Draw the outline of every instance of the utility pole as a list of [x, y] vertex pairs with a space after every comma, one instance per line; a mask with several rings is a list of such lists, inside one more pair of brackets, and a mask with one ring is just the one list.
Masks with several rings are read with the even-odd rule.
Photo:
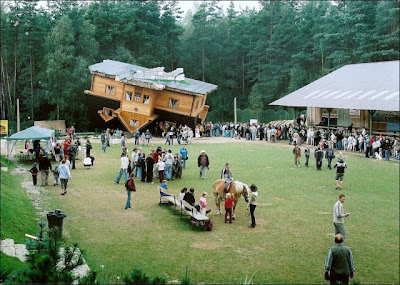
[[19, 105], [19, 100], [17, 97], [17, 132], [20, 132], [20, 113], [19, 108], [20, 110]]
[[237, 121], [237, 110], [236, 101], [236, 97], [234, 97], [234, 123], [236, 127]]

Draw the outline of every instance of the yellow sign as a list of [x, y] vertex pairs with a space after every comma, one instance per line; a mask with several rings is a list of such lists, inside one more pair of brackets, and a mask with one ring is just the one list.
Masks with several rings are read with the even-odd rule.
[[0, 134], [8, 134], [8, 120], [2, 120], [0, 121], [1, 123], [1, 130]]

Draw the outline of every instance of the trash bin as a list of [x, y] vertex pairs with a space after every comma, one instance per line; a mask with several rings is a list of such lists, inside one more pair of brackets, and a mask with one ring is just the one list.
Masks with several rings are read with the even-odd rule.
[[57, 240], [58, 238], [59, 240], [62, 236], [63, 220], [66, 216], [61, 210], [57, 209], [53, 212], [49, 212], [47, 215], [48, 224], [49, 232], [49, 237], [51, 236], [52, 232], [55, 232]]

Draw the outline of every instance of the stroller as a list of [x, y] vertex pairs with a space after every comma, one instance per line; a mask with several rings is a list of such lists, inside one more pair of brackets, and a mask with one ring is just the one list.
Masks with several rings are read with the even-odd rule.
[[95, 159], [93, 156], [89, 156], [91, 157], [85, 157], [85, 160], [84, 158], [83, 163], [84, 167], [89, 167], [89, 170], [92, 165], [93, 167], [93, 163]]

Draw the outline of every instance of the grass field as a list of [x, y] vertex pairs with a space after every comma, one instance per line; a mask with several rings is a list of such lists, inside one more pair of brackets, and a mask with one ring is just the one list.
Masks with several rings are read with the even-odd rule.
[[[346, 193], [345, 211], [352, 213], [346, 220], [347, 244], [352, 248], [356, 270], [355, 278], [363, 284], [399, 283], [399, 163], [370, 160], [354, 155], [345, 154], [347, 168], [343, 192], [335, 190], [334, 171], [327, 168], [325, 159], [322, 171], [316, 171], [314, 158], [310, 160], [311, 168], [294, 168], [292, 150], [286, 146], [242, 142], [238, 143], [197, 143], [188, 146], [189, 160], [182, 179], [169, 183], [170, 193], [178, 194], [181, 187], [194, 187], [197, 200], [202, 191], [209, 192], [208, 201], [215, 227], [211, 232], [192, 230], [187, 217], [181, 220], [174, 214], [171, 206], [158, 206], [159, 196], [156, 184], [144, 184], [136, 182], [138, 191], [133, 194], [132, 203], [133, 209], [129, 211], [124, 210], [126, 195], [123, 183], [114, 184], [120, 163], [120, 147], [113, 146], [103, 153], [99, 144], [94, 144], [95, 166], [91, 169], [83, 169], [82, 161], [78, 161], [78, 169], [73, 171], [67, 195], [61, 197], [59, 187], [48, 186], [52, 202], [67, 214], [64, 224], [64, 235], [69, 242], [76, 241], [85, 252], [85, 257], [90, 267], [103, 274], [119, 276], [130, 271], [135, 267], [141, 267], [149, 276], [161, 275], [172, 281], [184, 277], [186, 266], [189, 270], [189, 275], [195, 283], [238, 283], [246, 277], [254, 276], [254, 283], [295, 284], [323, 283], [323, 267], [327, 251], [333, 242], [332, 208], [341, 192]], [[233, 224], [224, 224], [222, 216], [217, 216], [211, 188], [213, 181], [219, 178], [221, 169], [228, 160], [236, 179], [248, 184], [256, 184], [260, 190], [256, 212], [257, 228], [248, 229], [249, 221], [245, 216], [245, 204], [243, 198], [239, 203], [236, 213], [237, 219]], [[205, 149], [210, 159], [210, 170], [205, 181], [198, 178], [197, 157], [201, 149]], [[179, 146], [173, 146], [173, 153], [178, 152]], [[117, 279], [106, 282], [118, 283]]]

